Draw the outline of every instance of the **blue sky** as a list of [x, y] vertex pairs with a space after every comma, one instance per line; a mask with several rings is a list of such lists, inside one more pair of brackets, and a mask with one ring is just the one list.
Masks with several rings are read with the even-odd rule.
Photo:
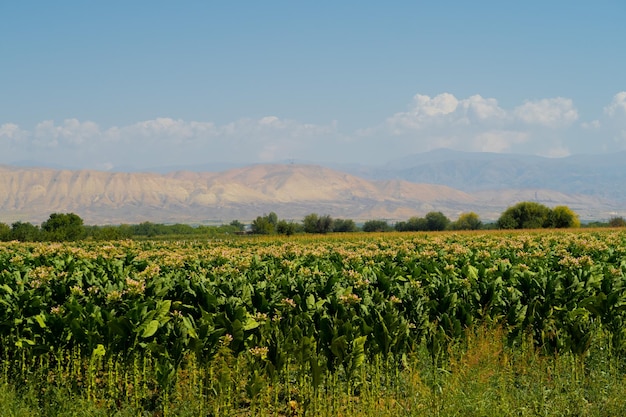
[[42, 164], [101, 169], [141, 169], [220, 162], [249, 163], [294, 159], [318, 162], [382, 163], [409, 154], [444, 147], [460, 150], [523, 153], [557, 157], [573, 154], [612, 152], [626, 149], [626, 2], [620, 1], [416, 1], [406, 2], [332, 1], [301, 2], [133, 1], [1, 2], [0, 12], [0, 164], [13, 164], [28, 161]]

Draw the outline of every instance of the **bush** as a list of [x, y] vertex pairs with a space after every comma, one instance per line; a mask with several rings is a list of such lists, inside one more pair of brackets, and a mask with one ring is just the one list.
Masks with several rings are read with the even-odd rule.
[[296, 224], [292, 222], [288, 222], [285, 220], [280, 220], [277, 224], [276, 229], [277, 233], [289, 236], [293, 235], [297, 230], [297, 226]]
[[4, 223], [0, 223], [0, 241], [6, 241], [10, 240], [11, 236], [11, 229], [8, 225]]
[[365, 222], [362, 228], [363, 232], [385, 232], [393, 230], [392, 228], [386, 221], [382, 220], [370, 220], [366, 222]]
[[333, 223], [333, 232], [356, 232], [358, 229], [354, 221], [350, 219], [335, 219]]
[[626, 221], [623, 217], [619, 216], [617, 217], [612, 217], [609, 221], [609, 227], [626, 227]]
[[465, 213], [461, 214], [457, 220], [450, 225], [452, 230], [477, 230], [482, 228], [482, 223], [478, 215], [474, 212]]
[[556, 228], [575, 228], [580, 227], [580, 221], [578, 215], [574, 212], [567, 206], [556, 206], [551, 212], [549, 217], [550, 219], [550, 226]]
[[333, 231], [333, 219], [328, 215], [320, 216], [315, 213], [311, 213], [303, 218], [304, 230], [307, 233], [317, 233], [324, 234]]
[[41, 229], [44, 233], [44, 238], [47, 240], [52, 240], [61, 242], [84, 239], [86, 233], [83, 221], [79, 216], [73, 213], [52, 213], [48, 219], [41, 224]]
[[442, 231], [446, 229], [450, 223], [450, 221], [443, 213], [439, 212], [430, 212], [426, 214], [425, 218], [428, 230], [431, 231]]
[[551, 211], [547, 206], [534, 202], [520, 202], [514, 206], [510, 207], [502, 214], [497, 223], [500, 229], [527, 229], [549, 227], [550, 223], [550, 215]]

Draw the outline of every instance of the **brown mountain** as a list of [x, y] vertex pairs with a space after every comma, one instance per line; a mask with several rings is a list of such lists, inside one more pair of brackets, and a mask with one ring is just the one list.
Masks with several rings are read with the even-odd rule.
[[429, 211], [441, 211], [454, 220], [462, 211], [476, 211], [486, 219], [496, 218], [507, 205], [523, 200], [550, 201], [549, 205], [564, 204], [569, 205], [583, 216], [607, 211], [608, 204], [586, 196], [576, 196], [542, 190], [483, 191], [472, 195], [446, 186], [414, 183], [400, 180], [372, 181], [342, 172], [314, 165], [256, 165], [217, 173], [199, 173], [183, 171], [163, 175], [151, 173], [121, 173], [84, 170], [77, 171], [36, 168], [0, 167], [0, 222], [9, 223], [19, 220], [41, 223], [53, 212], [73, 212], [79, 215], [89, 224], [137, 223], [142, 221], [195, 223], [226, 222], [234, 219], [249, 220], [274, 210], [282, 218], [298, 220], [312, 212], [357, 220], [380, 218], [395, 220], [403, 220], [415, 215], [422, 216]]

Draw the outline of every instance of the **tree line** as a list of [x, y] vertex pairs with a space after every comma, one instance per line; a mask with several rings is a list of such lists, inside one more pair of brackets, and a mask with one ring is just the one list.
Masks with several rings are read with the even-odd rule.
[[[578, 215], [567, 206], [559, 206], [551, 208], [536, 202], [522, 202], [506, 209], [495, 223], [483, 223], [478, 215], [473, 212], [463, 213], [453, 222], [441, 212], [429, 212], [423, 217], [414, 217], [391, 224], [385, 220], [377, 219], [369, 220], [359, 225], [351, 219], [333, 218], [329, 215], [308, 214], [299, 222], [291, 220], [279, 219], [275, 212], [256, 217], [249, 226], [235, 219], [228, 224], [216, 226], [177, 224], [166, 225], [148, 222], [132, 225], [125, 224], [114, 226], [89, 226], [84, 224], [83, 219], [73, 213], [54, 213], [39, 226], [19, 221], [10, 225], [0, 222], [0, 241], [70, 241], [86, 239], [99, 240], [108, 240], [154, 238], [170, 238], [178, 236], [214, 237], [228, 234], [251, 234], [262, 235], [279, 234], [288, 236], [299, 233], [323, 234], [348, 232], [433, 231], [457, 230], [507, 229], [552, 228], [573, 228], [581, 226]], [[586, 224], [592, 227], [626, 227], [626, 220], [622, 217], [613, 217], [607, 222], [597, 222]]]

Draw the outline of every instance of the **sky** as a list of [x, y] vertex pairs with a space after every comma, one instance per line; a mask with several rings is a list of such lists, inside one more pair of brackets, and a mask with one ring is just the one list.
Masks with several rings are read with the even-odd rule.
[[93, 2], [66, 0], [62, 1], [0, 1], [0, 164], [53, 166], [107, 170], [140, 170], [219, 163], [247, 164], [295, 160], [322, 163], [381, 164], [408, 155], [440, 148], [562, 157], [574, 154], [612, 153], [626, 149], [626, 4], [623, 0], [569, 1], [344, 1], [119, 1]]

